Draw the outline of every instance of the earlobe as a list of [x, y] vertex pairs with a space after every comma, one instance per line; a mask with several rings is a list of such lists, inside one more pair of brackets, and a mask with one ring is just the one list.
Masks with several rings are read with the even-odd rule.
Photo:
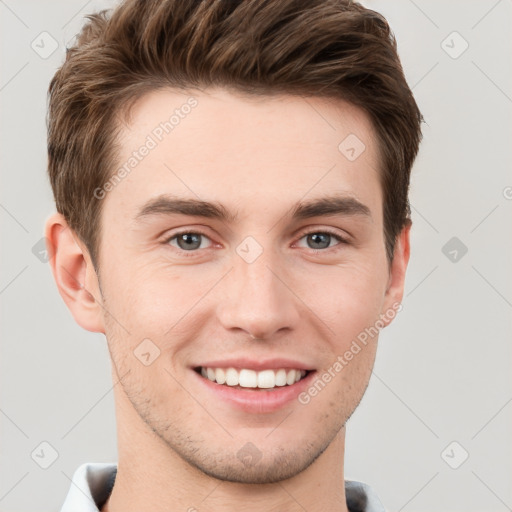
[[45, 234], [50, 265], [59, 292], [75, 320], [84, 329], [95, 332], [104, 332], [101, 297], [97, 276], [88, 252], [85, 246], [78, 238], [68, 225], [64, 217], [60, 213], [56, 213], [47, 219], [45, 229]]
[[406, 271], [410, 255], [410, 229], [413, 221], [409, 221], [407, 225], [401, 231], [396, 240], [393, 258], [390, 267], [389, 277], [383, 305], [383, 309], [381, 312], [381, 317], [385, 325], [389, 325], [397, 312], [401, 309], [401, 303], [404, 291]]

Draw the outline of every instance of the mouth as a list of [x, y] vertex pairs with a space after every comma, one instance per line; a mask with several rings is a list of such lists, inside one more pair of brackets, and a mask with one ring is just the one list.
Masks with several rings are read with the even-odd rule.
[[308, 387], [312, 385], [318, 371], [299, 359], [280, 357], [269, 358], [261, 357], [232, 356], [228, 360], [220, 359], [205, 361], [189, 366], [189, 370], [192, 376], [195, 388], [200, 395], [204, 395], [205, 403], [210, 403], [222, 408], [226, 407], [232, 411], [254, 414], [272, 413], [287, 407], [291, 407], [295, 402], [302, 403], [297, 399]]
[[315, 370], [287, 368], [266, 369], [259, 371], [243, 368], [236, 368], [204, 367], [200, 366], [192, 369], [202, 377], [216, 384], [236, 389], [274, 391], [280, 388], [292, 386], [296, 383], [304, 379]]

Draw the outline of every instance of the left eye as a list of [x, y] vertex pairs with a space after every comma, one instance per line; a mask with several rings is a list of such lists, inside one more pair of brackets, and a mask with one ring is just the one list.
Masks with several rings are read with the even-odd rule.
[[331, 247], [330, 242], [334, 240], [338, 241], [338, 243], [343, 243], [346, 241], [341, 237], [333, 233], [327, 232], [310, 232], [302, 236], [300, 240], [305, 239], [313, 245], [307, 248], [314, 249], [326, 249]]

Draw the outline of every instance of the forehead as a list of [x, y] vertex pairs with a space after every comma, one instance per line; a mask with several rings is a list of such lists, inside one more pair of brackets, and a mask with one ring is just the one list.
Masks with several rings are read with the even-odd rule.
[[271, 209], [273, 205], [295, 202], [305, 196], [311, 197], [327, 192], [343, 192], [370, 203], [380, 199], [378, 146], [372, 124], [364, 111], [342, 100], [287, 95], [273, 96], [250, 96], [219, 89], [208, 89], [204, 91], [180, 91], [165, 89], [146, 94], [133, 105], [127, 124], [121, 125], [118, 169], [125, 169], [109, 192], [107, 203], [118, 208], [135, 209], [148, 198], [167, 192], [187, 198], [193, 197], [205, 200], [226, 199], [248, 208], [256, 206]]

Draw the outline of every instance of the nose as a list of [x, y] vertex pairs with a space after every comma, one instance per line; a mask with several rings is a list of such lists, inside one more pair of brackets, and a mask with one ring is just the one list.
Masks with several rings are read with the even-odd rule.
[[300, 302], [294, 294], [286, 275], [269, 250], [265, 250], [252, 264], [247, 262], [235, 253], [233, 259], [234, 267], [223, 282], [219, 292], [222, 297], [217, 309], [217, 314], [220, 322], [226, 330], [242, 330], [254, 339], [270, 339], [280, 331], [287, 331], [295, 329], [300, 318], [299, 306]]

